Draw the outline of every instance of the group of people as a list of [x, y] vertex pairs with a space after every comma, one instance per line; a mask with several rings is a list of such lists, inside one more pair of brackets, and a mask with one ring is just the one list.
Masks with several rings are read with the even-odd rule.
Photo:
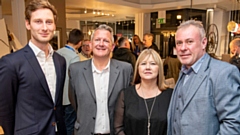
[[[204, 29], [200, 21], [191, 20], [181, 23], [176, 32], [176, 46], [177, 56], [182, 65], [178, 81], [174, 90], [170, 89], [165, 83], [163, 67], [163, 63], [159, 54], [152, 48], [145, 49], [139, 54], [133, 69], [131, 64], [113, 59], [110, 56], [114, 48], [114, 41], [112, 28], [104, 24], [97, 27], [91, 36], [91, 40], [83, 44], [83, 34], [78, 30], [73, 30], [69, 35], [68, 44], [64, 47], [56, 52], [54, 52], [49, 42], [53, 36], [56, 28], [56, 21], [57, 13], [54, 7], [48, 1], [38, 0], [32, 0], [26, 7], [26, 28], [31, 32], [31, 38], [24, 48], [11, 54], [4, 56], [0, 59], [0, 125], [4, 131], [4, 135], [26, 135], [30, 134], [43, 135], [111, 135], [115, 134], [120, 135], [215, 135], [240, 135], [240, 77], [239, 72], [236, 66], [211, 58], [206, 52], [207, 41]], [[89, 46], [92, 50], [92, 58], [84, 61], [79, 61], [79, 57], [76, 51], [81, 45]], [[119, 42], [128, 47], [130, 46], [123, 37]], [[143, 41], [147, 44], [150, 37], [147, 33]]]

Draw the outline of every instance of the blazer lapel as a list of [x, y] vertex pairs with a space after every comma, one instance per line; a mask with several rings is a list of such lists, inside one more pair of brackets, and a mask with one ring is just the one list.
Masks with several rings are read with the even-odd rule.
[[56, 104], [59, 98], [59, 95], [58, 97], [60, 90], [59, 92], [60, 88], [61, 76], [61, 69], [60, 68], [61, 66], [58, 59], [57, 58], [55, 52], [54, 52], [53, 56], [53, 60], [55, 68], [56, 74], [56, 89], [55, 98], [55, 102]]
[[96, 99], [94, 84], [93, 78], [92, 67], [91, 62], [92, 64], [92, 59], [90, 60], [88, 60], [87, 63], [84, 68], [85, 71], [83, 71], [83, 76], [87, 83], [87, 85], [89, 88], [92, 95], [95, 101]]
[[24, 49], [25, 55], [24, 53], [25, 57], [29, 63], [32, 68], [32, 69], [35, 73], [41, 84], [48, 96], [52, 99], [49, 89], [47, 84], [46, 79], [41, 67], [40, 66], [36, 57], [34, 53], [30, 47], [29, 46], [28, 44]]
[[184, 111], [186, 107], [194, 96], [201, 85], [206, 78], [208, 74], [208, 72], [206, 71], [208, 68], [210, 62], [210, 58], [211, 59], [209, 55], [207, 55], [207, 58], [206, 56], [205, 60], [202, 64], [197, 74], [194, 74], [193, 79], [194, 77], [194, 82], [190, 84], [189, 85], [186, 95], [184, 106], [182, 112]]
[[116, 82], [119, 75], [118, 65], [111, 59], [110, 66], [110, 74], [109, 83], [108, 94], [108, 98], [110, 96], [112, 92]]

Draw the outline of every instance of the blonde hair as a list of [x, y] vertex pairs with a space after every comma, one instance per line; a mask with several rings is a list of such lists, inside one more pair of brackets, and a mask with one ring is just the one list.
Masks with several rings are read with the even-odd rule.
[[163, 63], [160, 56], [155, 50], [151, 49], [146, 49], [142, 51], [138, 57], [138, 60], [137, 58], [135, 69], [134, 71], [133, 82], [131, 83], [136, 84], [141, 82], [141, 79], [138, 68], [141, 61], [142, 62], [145, 58], [150, 58], [148, 57], [152, 56], [154, 60], [159, 67], [157, 79], [157, 85], [160, 90], [165, 90], [167, 87], [166, 83], [165, 85], [165, 80], [163, 68]]

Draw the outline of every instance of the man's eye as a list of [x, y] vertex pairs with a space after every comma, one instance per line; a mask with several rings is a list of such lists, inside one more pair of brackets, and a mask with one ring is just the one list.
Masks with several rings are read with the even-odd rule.
[[45, 22], [48, 24], [52, 24], [54, 22], [50, 21]]
[[37, 23], [41, 23], [41, 21], [39, 20], [34, 21]]
[[192, 42], [194, 41], [190, 40], [186, 42], [189, 44], [194, 43]]
[[109, 43], [111, 41], [105, 40], [104, 41], [105, 43]]
[[181, 42], [176, 42], [176, 45], [181, 45], [183, 43]]
[[97, 42], [101, 40], [99, 39], [95, 39], [96, 40], [93, 40]]

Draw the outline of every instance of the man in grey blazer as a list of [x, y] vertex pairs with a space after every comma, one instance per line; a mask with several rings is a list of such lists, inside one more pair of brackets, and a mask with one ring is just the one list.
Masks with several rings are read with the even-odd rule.
[[124, 88], [130, 85], [131, 78], [132, 74], [132, 67], [129, 63], [123, 62], [118, 61], [110, 58], [110, 54], [114, 48], [113, 43], [113, 32], [112, 28], [106, 25], [100, 25], [94, 32], [91, 37], [91, 45], [93, 53], [92, 59], [80, 62], [75, 63], [70, 65], [69, 70], [70, 86], [69, 91], [69, 95], [70, 101], [77, 113], [77, 119], [75, 123], [75, 127], [74, 134], [77, 135], [105, 134], [114, 134], [113, 129], [115, 102], [118, 96], [119, 91]]
[[80, 59], [77, 53], [76, 53], [79, 47], [80, 47], [84, 37], [83, 32], [78, 29], [74, 29], [70, 31], [68, 39], [68, 43], [62, 48], [56, 51], [58, 53], [65, 58], [67, 66], [66, 69], [66, 78], [64, 84], [63, 99], [64, 117], [67, 133], [67, 135], [72, 135], [74, 128], [74, 124], [76, 119], [76, 115], [75, 111], [71, 105], [69, 100], [68, 91], [69, 85], [68, 68], [70, 64], [80, 61]]
[[177, 55], [183, 66], [182, 67], [179, 78], [172, 96], [168, 112], [168, 135], [239, 135], [240, 133], [240, 77], [238, 69], [234, 66], [228, 63], [220, 61], [210, 57], [206, 52], [207, 40], [205, 36], [205, 31], [200, 21], [189, 20], [183, 23], [179, 26], [175, 36]]

